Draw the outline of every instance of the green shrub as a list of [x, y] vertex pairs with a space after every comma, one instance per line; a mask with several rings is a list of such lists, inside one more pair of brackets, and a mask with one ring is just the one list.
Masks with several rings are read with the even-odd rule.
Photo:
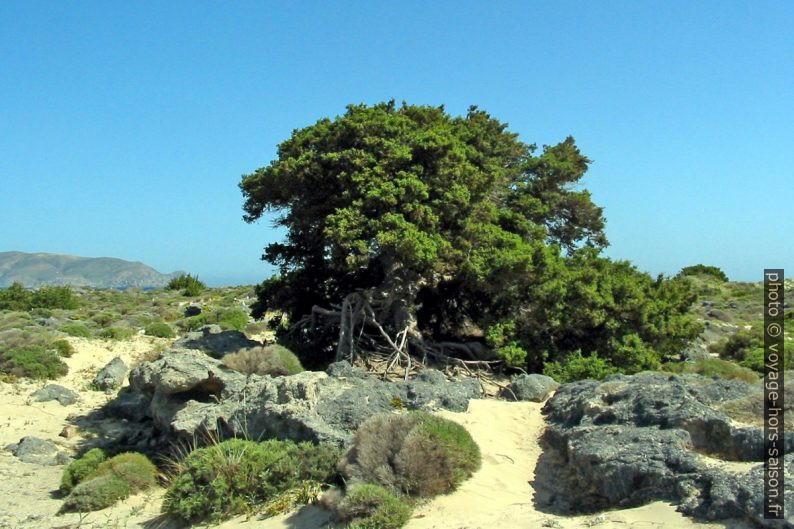
[[412, 412], [407, 414], [383, 414], [372, 417], [358, 428], [353, 445], [339, 466], [343, 475], [354, 483], [372, 483], [380, 485], [394, 492], [424, 498], [450, 492], [471, 475], [482, 464], [479, 448], [466, 430], [457, 423], [422, 412]]
[[249, 348], [224, 356], [222, 360], [223, 365], [234, 370], [248, 375], [253, 374], [279, 376], [296, 374], [304, 370], [298, 358], [288, 349], [279, 345], [269, 345], [269, 346]]
[[62, 512], [89, 512], [103, 509], [111, 506], [117, 502], [130, 496], [131, 492], [130, 486], [122, 480], [109, 474], [84, 481], [76, 486], [66, 498], [62, 507]]
[[[754, 349], [745, 355], [744, 359], [739, 362], [740, 365], [759, 373], [765, 373], [765, 351], [763, 347], [758, 348]], [[786, 349], [784, 353], [783, 369], [789, 370], [794, 368], [794, 354], [790, 353], [790, 351]]]
[[101, 448], [94, 448], [85, 453], [82, 457], [71, 462], [65, 469], [62, 475], [61, 482], [59, 490], [64, 494], [68, 494], [77, 485], [83, 481], [92, 473], [95, 471], [100, 464], [108, 458], [106, 454]]
[[101, 450], [95, 449], [86, 453], [81, 459], [70, 464], [62, 476], [61, 491], [70, 491], [63, 505], [63, 511], [72, 512], [85, 512], [103, 509], [137, 492], [151, 488], [156, 484], [157, 469], [146, 456], [134, 452], [123, 453], [107, 459]]
[[32, 295], [31, 307], [35, 308], [58, 309], [75, 309], [80, 305], [70, 286], [66, 286], [45, 286], [38, 289]]
[[61, 339], [53, 342], [52, 345], [58, 354], [59, 356], [68, 358], [72, 356], [76, 352], [72, 345], [66, 340]]
[[11, 349], [0, 354], [0, 371], [19, 377], [26, 377], [36, 379], [53, 379], [65, 375], [68, 371], [68, 367], [62, 361], [58, 354], [54, 351], [38, 345], [30, 345]]
[[239, 309], [231, 309], [220, 311], [217, 315], [217, 324], [224, 330], [234, 330], [243, 331], [248, 323], [249, 319], [248, 313]]
[[404, 526], [410, 518], [412, 511], [410, 504], [381, 486], [372, 484], [359, 484], [350, 489], [338, 507], [338, 513], [341, 520], [348, 523], [348, 529], [398, 529]]
[[171, 279], [166, 287], [169, 290], [181, 290], [184, 296], [197, 296], [206, 289], [206, 285], [198, 279], [198, 276], [192, 276], [189, 274], [183, 274], [175, 278]]
[[170, 338], [174, 337], [174, 332], [170, 325], [166, 323], [158, 322], [154, 322], [156, 323], [151, 323], [145, 327], [145, 335], [163, 338]]
[[741, 366], [733, 362], [715, 358], [698, 360], [694, 362], [679, 362], [669, 363], [662, 365], [662, 370], [668, 372], [683, 374], [691, 373], [698, 374], [710, 377], [718, 377], [726, 379], [737, 379], [749, 383], [754, 383], [759, 379], [758, 375], [750, 369]]
[[102, 338], [119, 341], [130, 339], [134, 334], [134, 330], [130, 328], [126, 327], [111, 327], [102, 330], [97, 335]]
[[121, 319], [121, 316], [118, 314], [107, 312], [101, 312], [90, 318], [101, 327], [109, 327], [112, 323], [117, 321]]
[[700, 264], [696, 265], [684, 267], [679, 273], [680, 276], [686, 276], [707, 275], [715, 278], [722, 282], [726, 282], [729, 280], [726, 274], [719, 268], [715, 266], [711, 266]]
[[82, 324], [78, 323], [67, 323], [60, 326], [59, 330], [73, 337], [90, 338], [92, 334], [89, 328]]
[[12, 285], [4, 289], [0, 289], [0, 310], [27, 311], [32, 307], [33, 292], [25, 289], [23, 285], [16, 281]]
[[579, 350], [560, 361], [547, 363], [544, 367], [543, 372], [546, 375], [551, 377], [560, 383], [564, 383], [589, 378], [600, 380], [611, 374], [622, 372], [608, 361], [593, 354], [587, 357], [583, 356]]
[[126, 483], [133, 493], [151, 488], [156, 484], [157, 474], [157, 469], [153, 463], [143, 454], [132, 452], [126, 452], [115, 456], [100, 463], [95, 470], [88, 477], [88, 479], [93, 479], [101, 476], [110, 475]]
[[755, 333], [755, 329], [738, 331], [721, 341], [710, 345], [709, 350], [711, 353], [718, 354], [720, 358], [740, 362], [744, 360], [753, 350], [763, 346], [763, 339], [760, 331]]
[[185, 319], [178, 322], [177, 325], [182, 331], [187, 332], [191, 332], [199, 330], [202, 327], [210, 323], [208, 314], [204, 313], [191, 317]]
[[164, 499], [162, 510], [190, 523], [205, 520], [218, 521], [233, 515], [251, 511], [255, 506], [274, 500], [281, 494], [298, 486], [305, 481], [328, 483], [334, 479], [339, 453], [337, 448], [287, 441], [270, 440], [260, 443], [237, 439], [232, 439], [192, 451], [179, 465], [179, 471], [173, 479]]

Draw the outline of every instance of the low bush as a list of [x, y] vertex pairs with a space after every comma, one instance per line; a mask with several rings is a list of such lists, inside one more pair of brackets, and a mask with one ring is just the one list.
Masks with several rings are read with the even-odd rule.
[[91, 330], [83, 324], [79, 323], [67, 323], [60, 326], [59, 329], [62, 332], [74, 337], [89, 338], [92, 336]]
[[68, 367], [63, 362], [57, 352], [39, 345], [29, 345], [6, 350], [0, 356], [0, 371], [18, 377], [26, 377], [34, 379], [53, 379], [65, 375], [68, 371]]
[[69, 473], [65, 472], [62, 478], [61, 490], [70, 488], [70, 492], [65, 500], [62, 510], [69, 512], [85, 512], [103, 509], [133, 494], [153, 487], [156, 483], [157, 469], [145, 455], [130, 452], [117, 455], [109, 459], [104, 458], [104, 453], [91, 450], [80, 461], [84, 462]]
[[[765, 352], [763, 347], [759, 347], [754, 349], [745, 355], [744, 359], [739, 362], [740, 365], [759, 373], [765, 373]], [[783, 369], [787, 370], [794, 369], [794, 355], [789, 350], [785, 350], [783, 357]]]
[[679, 273], [680, 276], [688, 276], [705, 275], [713, 277], [722, 282], [727, 282], [729, 279], [725, 273], [718, 267], [700, 264], [696, 265], [684, 267]]
[[590, 378], [600, 380], [611, 374], [622, 372], [608, 361], [593, 354], [586, 357], [582, 355], [580, 351], [577, 351], [560, 361], [550, 362], [544, 365], [543, 373], [560, 383], [565, 383]]
[[186, 296], [197, 296], [206, 289], [206, 285], [197, 278], [189, 274], [183, 274], [170, 280], [166, 287], [169, 290], [178, 290], [182, 291], [182, 294]]
[[172, 480], [163, 502], [163, 512], [169, 513], [186, 522], [191, 523], [207, 520], [218, 521], [236, 514], [250, 512], [258, 506], [277, 499], [280, 495], [309, 481], [321, 484], [333, 482], [335, 475], [335, 466], [340, 454], [339, 450], [333, 447], [287, 441], [271, 440], [260, 443], [237, 439], [232, 439], [195, 450], [178, 464], [177, 473]]
[[59, 356], [68, 358], [72, 356], [76, 352], [72, 345], [66, 340], [60, 339], [62, 340], [57, 340], [52, 343], [52, 347], [55, 349]]
[[296, 374], [304, 370], [298, 358], [288, 349], [279, 345], [271, 345], [267, 346], [243, 349], [235, 353], [224, 356], [222, 362], [226, 367], [249, 375], [253, 374], [277, 376]]
[[99, 337], [106, 339], [120, 341], [130, 339], [134, 334], [134, 330], [130, 328], [126, 327], [110, 327], [100, 331], [98, 334]]
[[101, 448], [95, 448], [90, 450], [77, 459], [71, 462], [65, 469], [62, 475], [61, 482], [59, 489], [63, 494], [68, 494], [76, 486], [96, 470], [99, 465], [107, 459], [106, 453]]
[[101, 327], [107, 327], [111, 326], [111, 324], [120, 320], [121, 316], [118, 314], [107, 312], [101, 312], [96, 314], [91, 318], [95, 323]]
[[372, 484], [361, 484], [353, 487], [348, 491], [337, 510], [340, 520], [347, 523], [349, 529], [398, 529], [404, 526], [410, 518], [412, 511], [411, 504], [381, 486]]
[[65, 500], [61, 510], [65, 512], [89, 512], [103, 509], [111, 506], [117, 502], [130, 496], [131, 490], [128, 484], [112, 475], [106, 475], [85, 481], [76, 486]]
[[230, 309], [219, 311], [216, 316], [216, 323], [224, 330], [234, 330], [243, 331], [248, 323], [249, 321], [249, 316], [247, 312], [239, 309]]
[[717, 377], [727, 379], [737, 379], [749, 383], [753, 383], [759, 380], [758, 375], [752, 370], [730, 361], [716, 358], [709, 358], [700, 360], [693, 362], [673, 362], [662, 365], [663, 371], [681, 374], [693, 373], [711, 377]]
[[738, 331], [726, 338], [709, 346], [709, 352], [716, 354], [723, 359], [740, 362], [746, 358], [754, 349], [763, 347], [763, 340], [761, 331], [755, 332], [755, 329]]
[[74, 309], [78, 307], [78, 301], [70, 286], [45, 286], [33, 291], [25, 289], [21, 283], [15, 281], [10, 287], [0, 290], [0, 310], [7, 310], [28, 311], [35, 308], [48, 309]]
[[166, 323], [160, 322], [151, 323], [146, 326], [144, 331], [146, 335], [151, 336], [162, 338], [170, 338], [174, 337], [174, 332], [170, 325]]
[[354, 483], [370, 483], [380, 485], [395, 493], [402, 493], [412, 496], [426, 498], [450, 492], [481, 466], [480, 450], [466, 429], [454, 422], [422, 412], [412, 412], [405, 414], [383, 414], [372, 417], [359, 428], [352, 446], [340, 464], [340, 470], [347, 479]]

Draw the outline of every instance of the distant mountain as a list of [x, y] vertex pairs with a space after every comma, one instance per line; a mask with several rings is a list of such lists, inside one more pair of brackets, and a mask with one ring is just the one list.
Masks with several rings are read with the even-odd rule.
[[140, 262], [133, 262], [115, 258], [91, 258], [43, 253], [0, 252], [0, 287], [7, 287], [16, 281], [31, 289], [44, 285], [63, 285], [84, 286], [98, 288], [128, 288], [137, 287], [141, 288], [165, 286], [171, 278], [181, 273], [163, 274]]

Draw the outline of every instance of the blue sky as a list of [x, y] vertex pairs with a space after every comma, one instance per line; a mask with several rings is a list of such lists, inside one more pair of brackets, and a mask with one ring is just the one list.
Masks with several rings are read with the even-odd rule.
[[429, 7], [419, 2], [140, 2], [45, 2], [25, 0], [0, 2], [0, 249], [117, 257], [142, 261], [164, 272], [180, 269], [195, 273], [212, 284], [255, 283], [273, 270], [258, 259], [267, 243], [280, 237], [265, 221], [251, 226], [242, 222], [240, 176], [268, 163], [292, 130], [343, 112], [346, 104], [390, 100], [445, 106], [454, 115], [475, 104], [504, 121], [528, 143], [552, 144], [571, 134], [593, 162], [585, 184], [605, 211], [611, 257], [631, 260], [645, 272], [673, 274], [685, 266], [701, 262], [721, 266], [733, 280], [760, 280], [763, 267], [792, 267], [794, 256], [794, 3], [780, 2], [437, 2]]

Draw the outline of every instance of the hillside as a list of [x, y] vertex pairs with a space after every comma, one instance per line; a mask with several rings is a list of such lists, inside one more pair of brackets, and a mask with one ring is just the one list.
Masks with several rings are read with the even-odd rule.
[[29, 288], [34, 288], [44, 285], [68, 285], [101, 288], [162, 287], [177, 274], [163, 274], [142, 263], [107, 257], [93, 258], [44, 253], [0, 252], [0, 287], [6, 287], [17, 281]]

